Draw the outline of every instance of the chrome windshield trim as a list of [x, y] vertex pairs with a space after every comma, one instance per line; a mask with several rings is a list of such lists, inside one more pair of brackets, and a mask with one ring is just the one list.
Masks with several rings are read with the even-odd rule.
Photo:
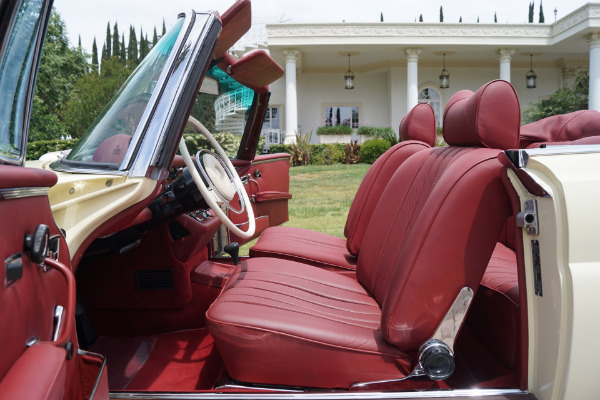
[[600, 145], [548, 145], [547, 147], [543, 148], [522, 149], [518, 151], [518, 163], [517, 168], [523, 168], [527, 166], [528, 161], [530, 156], [549, 156], [560, 155], [577, 154], [596, 153], [600, 152]]
[[[197, 13], [193, 10], [189, 19], [189, 29], [180, 37], [181, 41], [180, 46], [172, 55], [176, 59], [169, 61], [172, 63], [169, 71], [168, 78], [161, 90], [160, 96], [153, 108], [153, 113], [144, 127], [145, 133], [141, 139], [137, 153], [131, 161], [129, 175], [133, 177], [147, 177], [158, 179], [153, 168], [163, 169], [169, 166], [159, 165], [166, 160], [166, 156], [172, 148], [174, 152], [182, 131], [178, 129], [176, 118], [181, 112], [180, 104], [184, 94], [190, 90], [196, 90], [194, 86], [196, 77], [199, 83], [207, 66], [212, 58], [212, 52], [217, 39], [216, 29], [221, 27], [219, 18], [214, 13]], [[170, 143], [171, 136], [174, 141]], [[178, 132], [173, 132], [176, 127]]]
[[1, 189], [0, 190], [0, 200], [7, 200], [25, 198], [31, 197], [46, 196], [48, 195], [49, 188], [45, 187], [29, 187], [27, 188]]
[[[94, 174], [103, 174], [118, 175], [122, 176], [127, 175], [127, 171], [117, 169], [113, 169], [105, 168], [107, 169], [98, 168], [97, 164], [69, 161], [66, 162], [61, 159], [51, 163], [50, 168], [51, 170], [69, 173]], [[89, 166], [89, 168], [82, 167], [84, 166]]]
[[140, 399], [171, 400], [177, 399], [186, 400], [233, 400], [237, 399], [256, 400], [260, 399], [275, 400], [340, 400], [344, 399], [353, 400], [364, 399], [368, 400], [391, 399], [397, 399], [460, 398], [479, 398], [511, 395], [516, 396], [529, 396], [529, 392], [522, 391], [518, 389], [466, 389], [462, 390], [440, 390], [422, 391], [392, 392], [336, 392], [284, 393], [192, 393], [148, 392], [110, 392], [110, 399]]

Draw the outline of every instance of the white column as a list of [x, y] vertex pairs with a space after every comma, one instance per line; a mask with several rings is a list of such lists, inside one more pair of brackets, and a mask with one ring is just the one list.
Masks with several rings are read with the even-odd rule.
[[600, 32], [595, 32], [588, 35], [587, 39], [589, 46], [589, 92], [588, 109], [593, 110], [600, 111]]
[[418, 59], [421, 52], [421, 48], [408, 48], [404, 50], [407, 57], [407, 114], [418, 102]]
[[296, 142], [296, 135], [298, 128], [297, 90], [296, 79], [296, 62], [299, 52], [298, 50], [292, 49], [288, 49], [283, 52], [286, 59], [286, 67], [285, 71], [286, 81], [286, 97], [285, 110], [286, 132], [284, 142], [286, 144], [292, 144]]
[[500, 71], [499, 78], [506, 81], [511, 82], [511, 64], [512, 56], [515, 52], [515, 50], [506, 48], [504, 49], [499, 49], [497, 52], [498, 59], [500, 64]]

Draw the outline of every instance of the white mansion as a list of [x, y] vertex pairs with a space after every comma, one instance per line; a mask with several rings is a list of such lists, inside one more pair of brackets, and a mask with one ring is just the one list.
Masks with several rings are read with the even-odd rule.
[[[516, 88], [522, 108], [546, 98], [559, 88], [572, 82], [578, 70], [590, 70], [590, 109], [600, 110], [600, 4], [588, 4], [551, 24], [387, 23], [272, 24], [266, 26], [267, 46], [270, 53], [285, 69], [285, 76], [271, 85], [270, 116], [265, 122], [264, 130], [285, 132], [285, 142], [295, 141], [295, 132], [315, 131], [324, 124], [350, 124], [355, 128], [359, 126], [391, 126], [397, 133], [400, 120], [418, 102], [430, 102], [436, 111], [439, 125], [446, 101], [457, 91], [464, 89], [476, 90], [485, 82], [498, 78], [510, 81]], [[449, 74], [449, 88], [440, 88], [440, 75], [444, 67]], [[345, 73], [350, 70], [354, 76], [354, 89], [345, 89]], [[534, 88], [527, 88], [526, 76], [532, 68], [537, 77]], [[313, 135], [313, 141], [318, 141], [318, 136]]]

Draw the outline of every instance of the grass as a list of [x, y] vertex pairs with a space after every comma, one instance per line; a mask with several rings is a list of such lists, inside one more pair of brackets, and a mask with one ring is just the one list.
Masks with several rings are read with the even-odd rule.
[[[294, 196], [289, 202], [289, 221], [284, 225], [317, 231], [344, 238], [343, 232], [348, 212], [359, 185], [370, 166], [369, 164], [362, 164], [348, 165], [338, 164], [336, 165], [311, 165], [294, 167], [290, 169], [290, 192]], [[255, 240], [241, 247], [240, 255], [248, 255], [248, 249], [255, 243]]]

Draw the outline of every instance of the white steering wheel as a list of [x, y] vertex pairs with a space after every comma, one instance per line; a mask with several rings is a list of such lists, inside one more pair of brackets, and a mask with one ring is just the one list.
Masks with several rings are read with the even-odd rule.
[[[197, 153], [196, 162], [203, 176], [199, 174], [195, 164], [190, 155], [183, 137], [180, 142], [179, 149], [185, 164], [202, 195], [212, 210], [231, 232], [242, 238], [251, 238], [255, 232], [255, 222], [254, 213], [250, 201], [237, 172], [225, 152], [209, 131], [195, 117], [189, 116], [189, 122], [193, 127], [204, 135], [219, 155], [207, 150], [202, 150]], [[239, 214], [245, 210], [248, 217], [248, 229], [244, 231], [231, 221], [224, 211], [220, 208], [220, 204], [225, 204], [227, 208]], [[239, 210], [230, 204], [236, 193], [239, 197], [241, 207]]]

